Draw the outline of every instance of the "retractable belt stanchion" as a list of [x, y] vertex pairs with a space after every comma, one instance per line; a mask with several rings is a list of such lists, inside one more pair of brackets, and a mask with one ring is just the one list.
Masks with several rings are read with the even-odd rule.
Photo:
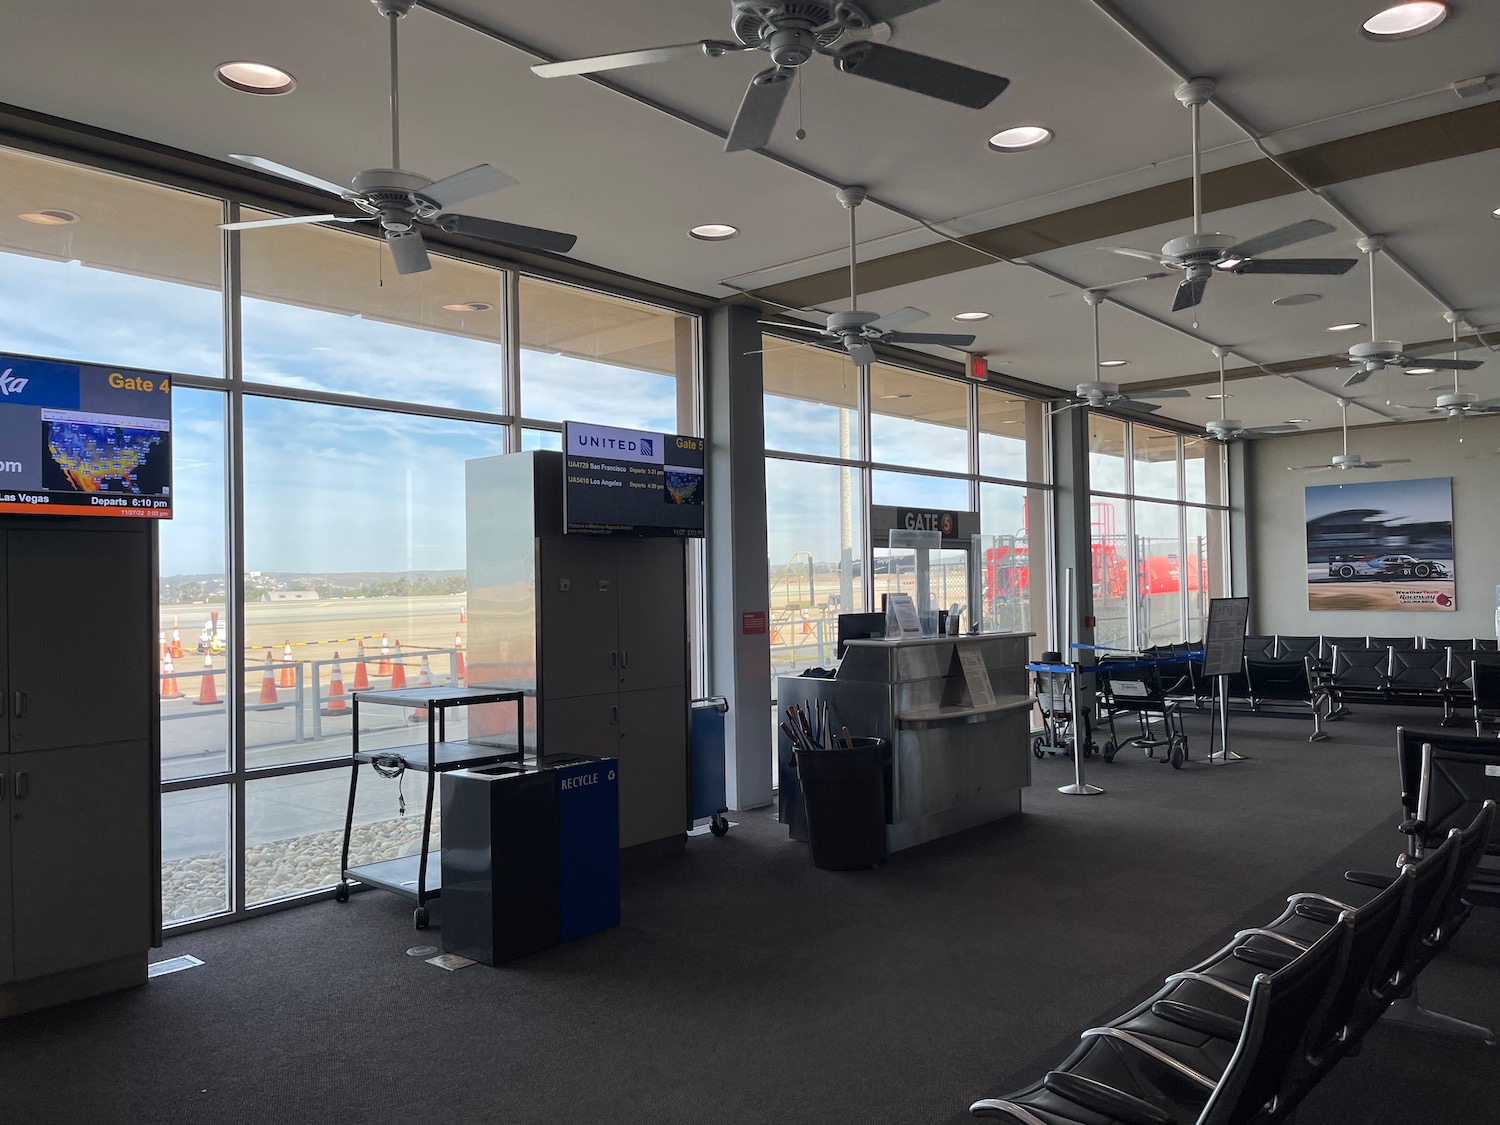
[[1227, 676], [1217, 676], [1218, 729], [1220, 745], [1218, 749], [1213, 749], [1211, 728], [1210, 750], [1207, 760], [1210, 765], [1224, 765], [1246, 760], [1243, 756], [1234, 752], [1230, 747], [1228, 719], [1227, 714]]
[[1085, 783], [1083, 764], [1084, 747], [1087, 741], [1081, 721], [1079, 698], [1081, 683], [1081, 667], [1076, 658], [1072, 632], [1073, 626], [1072, 609], [1074, 601], [1074, 568], [1067, 568], [1065, 572], [1064, 627], [1064, 643], [1063, 650], [1067, 655], [1067, 662], [1070, 666], [1073, 749], [1075, 772], [1075, 783], [1059, 787], [1059, 792], [1068, 795], [1095, 795], [1104, 793], [1103, 788]]

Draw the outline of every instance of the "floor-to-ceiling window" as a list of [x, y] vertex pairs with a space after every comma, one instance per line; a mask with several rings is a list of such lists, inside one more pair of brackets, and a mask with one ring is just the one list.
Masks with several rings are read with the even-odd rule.
[[[574, 419], [697, 434], [697, 319], [688, 314], [433, 253], [431, 270], [401, 277], [381, 242], [341, 229], [293, 225], [224, 236], [220, 222], [266, 215], [228, 202], [23, 154], [0, 151], [8, 204], [0, 223], [0, 351], [135, 366], [172, 376], [175, 519], [160, 526], [160, 604], [163, 914], [168, 925], [223, 919], [335, 884], [348, 789], [349, 691], [389, 686], [399, 669], [408, 681], [460, 682], [466, 629], [463, 461], [519, 448], [557, 448], [563, 421]], [[425, 779], [408, 774], [401, 783], [361, 785], [350, 859], [366, 863], [415, 849]], [[392, 746], [417, 741], [404, 714], [363, 721], [362, 744]]]

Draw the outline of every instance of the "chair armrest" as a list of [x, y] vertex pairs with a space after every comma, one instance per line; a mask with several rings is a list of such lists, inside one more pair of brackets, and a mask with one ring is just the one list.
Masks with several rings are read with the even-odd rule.
[[1239, 1040], [1244, 1024], [1224, 1015], [1174, 1000], [1161, 1000], [1152, 1004], [1151, 1013], [1166, 1021], [1216, 1038], [1233, 1042]]
[[1133, 1125], [1173, 1125], [1173, 1118], [1156, 1106], [1139, 1098], [1094, 1080], [1066, 1072], [1052, 1071], [1044, 1075], [1043, 1084], [1047, 1090], [1060, 1097], [1113, 1119]]
[[1395, 880], [1397, 876], [1351, 870], [1345, 872], [1344, 876], [1347, 881], [1362, 885], [1383, 889], [1391, 885]]
[[1331, 926], [1337, 922], [1342, 910], [1319, 903], [1303, 901], [1293, 905], [1293, 912], [1298, 916], [1320, 924]]
[[1402, 821], [1398, 826], [1398, 831], [1409, 836], [1417, 836], [1423, 834], [1428, 827], [1427, 822], [1417, 818], [1410, 818]]
[[1291, 963], [1297, 955], [1293, 953], [1285, 954], [1268, 950], [1257, 949], [1244, 946], [1238, 946], [1232, 952], [1233, 957], [1258, 967], [1274, 971], [1279, 969]]

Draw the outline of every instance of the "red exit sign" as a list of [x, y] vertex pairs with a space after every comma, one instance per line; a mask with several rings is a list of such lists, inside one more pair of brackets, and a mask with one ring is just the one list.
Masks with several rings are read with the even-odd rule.
[[967, 374], [969, 378], [979, 381], [986, 381], [988, 376], [987, 360], [983, 355], [970, 354], [967, 361]]

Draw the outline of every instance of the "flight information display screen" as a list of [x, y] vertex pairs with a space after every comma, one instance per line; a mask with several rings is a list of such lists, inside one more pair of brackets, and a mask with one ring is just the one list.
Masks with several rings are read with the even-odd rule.
[[573, 533], [647, 537], [702, 537], [704, 533], [704, 439], [569, 422], [564, 427], [565, 478], [564, 505], [566, 532]]
[[11, 513], [171, 518], [170, 376], [156, 372], [0, 354], [0, 512]]

